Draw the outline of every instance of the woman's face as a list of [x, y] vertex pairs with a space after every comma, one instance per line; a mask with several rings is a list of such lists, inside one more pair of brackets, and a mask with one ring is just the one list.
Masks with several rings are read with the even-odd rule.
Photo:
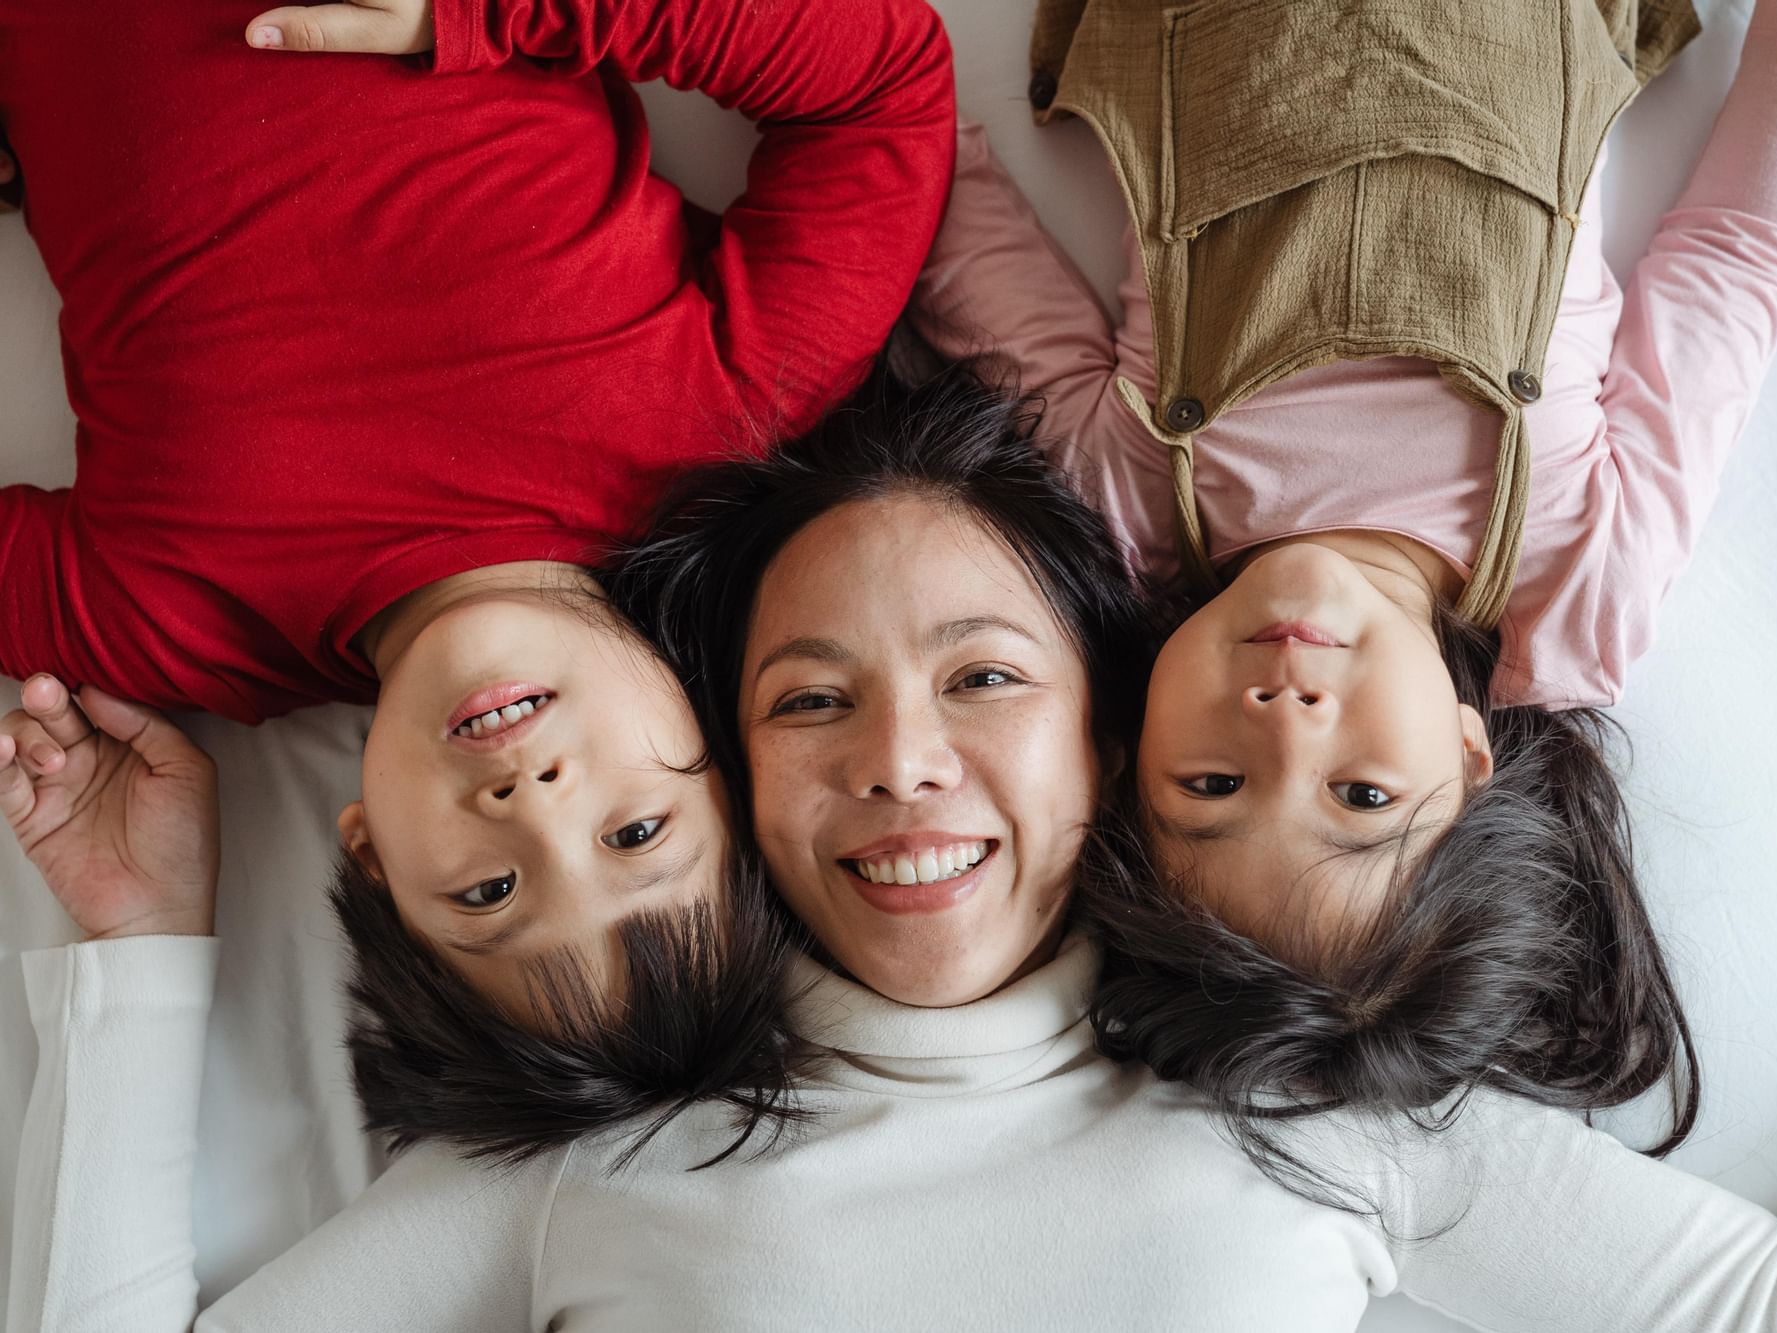
[[776, 886], [840, 968], [889, 999], [924, 1006], [954, 1006], [984, 997], [1047, 959], [1059, 939], [1082, 839], [1098, 808], [1099, 778], [1085, 666], [1018, 557], [965, 509], [913, 494], [841, 505], [804, 527], [769, 565], [756, 597], [744, 661], [738, 710], [751, 774], [756, 835]]
[[459, 602], [427, 625], [384, 677], [363, 760], [363, 797], [340, 816], [344, 841], [386, 884], [405, 923], [479, 991], [521, 1021], [530, 1014], [534, 977], [546, 960], [567, 950], [596, 989], [609, 989], [622, 974], [618, 927], [636, 912], [675, 909], [718, 894], [730, 834], [724, 795], [713, 773], [696, 770], [704, 741], [679, 683], [630, 628], [560, 591], [502, 592]]

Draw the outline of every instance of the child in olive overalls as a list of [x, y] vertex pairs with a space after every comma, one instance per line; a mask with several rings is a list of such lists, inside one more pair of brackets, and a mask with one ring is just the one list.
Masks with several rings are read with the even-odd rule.
[[1099, 131], [1126, 190], [1135, 241], [1116, 331], [972, 130], [965, 128], [952, 207], [917, 296], [930, 333], [951, 351], [972, 350], [959, 329], [990, 338], [1040, 396], [1057, 454], [1120, 531], [1132, 561], [1192, 607], [1157, 659], [1134, 779], [1155, 880], [1093, 910], [1108, 950], [1096, 1012], [1107, 1047], [1209, 1092], [1255, 1152], [1267, 1149], [1259, 1109], [1357, 1104], [1418, 1109], [1480, 1084], [1582, 1108], [1613, 1104], [1667, 1079], [1674, 1099], [1673, 1147], [1694, 1120], [1697, 1081], [1687, 1028], [1634, 877], [1627, 817], [1602, 745], [1628, 665], [1650, 644], [1654, 609], [1687, 558], [1777, 337], [1777, 16], [1770, 0], [1754, 15], [1740, 74], [1689, 187], [1624, 289], [1603, 264], [1592, 175], [1613, 117], [1697, 29], [1688, 3], [1519, 0], [1490, 4], [1093, 1], [1041, 7], [1030, 93], [1041, 119], [1072, 112]]

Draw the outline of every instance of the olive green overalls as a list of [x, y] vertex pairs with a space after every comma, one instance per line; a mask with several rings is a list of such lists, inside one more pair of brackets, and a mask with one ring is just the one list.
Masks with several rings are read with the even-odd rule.
[[1490, 516], [1458, 612], [1487, 628], [1498, 622], [1509, 594], [1520, 548], [1530, 466], [1521, 407], [1541, 396], [1540, 376], [1583, 192], [1609, 127], [1630, 99], [1699, 29], [1690, 0], [1082, 0], [1041, 0], [1033, 39], [1030, 96], [1040, 122], [1071, 112], [1093, 125], [1115, 164], [1139, 238], [1154, 315], [1158, 401], [1150, 403], [1125, 379], [1117, 389], [1173, 456], [1184, 576], [1197, 594], [1217, 591], [1191, 483], [1193, 434], [1258, 389], [1302, 368], [1342, 359], [1403, 355], [1430, 359], [1457, 390], [1504, 415]]

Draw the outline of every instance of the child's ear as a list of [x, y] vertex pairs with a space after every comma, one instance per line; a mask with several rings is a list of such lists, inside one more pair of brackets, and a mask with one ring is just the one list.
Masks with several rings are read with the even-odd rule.
[[1479, 713], [1471, 705], [1459, 704], [1459, 710], [1464, 754], [1465, 786], [1472, 788], [1484, 784], [1492, 778], [1494, 771], [1494, 759], [1485, 725]]
[[343, 808], [338, 817], [337, 826], [343, 846], [364, 870], [379, 881], [384, 879], [380, 861], [370, 840], [362, 801], [353, 801]]

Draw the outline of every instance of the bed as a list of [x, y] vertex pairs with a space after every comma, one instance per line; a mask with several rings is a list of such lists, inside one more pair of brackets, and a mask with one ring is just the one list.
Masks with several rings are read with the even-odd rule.
[[[1692, 565], [1665, 606], [1657, 647], [1633, 670], [1626, 702], [1615, 711], [1634, 745], [1630, 792], [1644, 874], [1695, 1025], [1706, 1077], [1700, 1127], [1675, 1161], [1770, 1208], [1777, 1204], [1777, 994], [1777, 763], [1777, 692], [1765, 675], [1777, 658], [1777, 386], [1768, 383]], [[221, 1292], [341, 1207], [382, 1168], [383, 1155], [359, 1133], [342, 1046], [341, 945], [323, 897], [338, 807], [354, 796], [366, 710], [330, 706], [248, 729], [203, 716], [181, 719], [221, 766], [225, 841], [218, 929], [224, 941], [220, 992], [210, 1033], [196, 1208], [198, 1266], [207, 1297]], [[1077, 121], [1039, 132], [1029, 123], [1023, 44], [1033, 0], [939, 0], [956, 47], [963, 112], [987, 125], [997, 150], [1109, 303], [1119, 263], [1119, 198], [1097, 143]], [[1608, 257], [1622, 275], [1679, 189], [1733, 71], [1750, 0], [1699, 0], [1707, 31], [1617, 126], [1605, 188]], [[61, 387], [55, 298], [19, 217], [0, 217], [0, 478], [58, 486], [73, 478], [72, 421]], [[9, 838], [0, 840], [0, 1197], [11, 1198], [18, 1135], [36, 1059], [16, 954], [75, 938], [73, 929]], [[655, 123], [657, 166], [703, 204], [718, 207], [739, 189], [752, 130], [707, 103], [655, 87], [644, 91]], [[1373, 1305], [1364, 1330], [1434, 1330], [1457, 1325], [1397, 1298]], [[1648, 1133], [1658, 1108], [1633, 1107], [1605, 1122], [1632, 1142]], [[0, 708], [17, 705], [17, 684], [0, 681]], [[0, 1210], [0, 1255], [18, 1222]]]

